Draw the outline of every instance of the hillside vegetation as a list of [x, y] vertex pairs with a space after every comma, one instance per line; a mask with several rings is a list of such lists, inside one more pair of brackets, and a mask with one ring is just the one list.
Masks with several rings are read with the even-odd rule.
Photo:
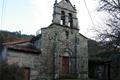
[[33, 35], [21, 34], [21, 32], [14, 32], [4, 31], [0, 31], [0, 45], [2, 43], [14, 41], [14, 40], [22, 38], [28, 38], [26, 39], [31, 38], [35, 35]]

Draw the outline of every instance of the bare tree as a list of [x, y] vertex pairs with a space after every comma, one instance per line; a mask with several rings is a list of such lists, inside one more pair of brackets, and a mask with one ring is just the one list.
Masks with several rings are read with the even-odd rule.
[[104, 11], [108, 11], [110, 13], [120, 13], [120, 0], [100, 0], [100, 3], [99, 10]]
[[106, 21], [105, 27], [108, 29], [103, 30], [103, 32], [99, 34], [99, 36], [101, 40], [101, 41], [105, 47], [106, 46], [108, 48], [113, 48], [111, 49], [118, 50], [116, 49], [120, 48], [120, 0], [100, 0], [100, 5], [98, 11], [105, 11], [109, 13], [112, 17], [109, 17], [107, 23]]

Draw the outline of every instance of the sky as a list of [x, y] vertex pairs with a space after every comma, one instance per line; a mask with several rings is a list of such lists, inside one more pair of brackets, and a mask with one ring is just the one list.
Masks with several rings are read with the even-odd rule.
[[[53, 5], [55, 1], [56, 0], [0, 0], [0, 30], [17, 31], [21, 31], [23, 35], [24, 34], [32, 34], [36, 35], [36, 31], [40, 30], [40, 28], [46, 27], [52, 23]], [[94, 37], [93, 30], [96, 25], [101, 23], [102, 19], [100, 16], [104, 15], [98, 12], [97, 11], [98, 4], [98, 0], [85, 0], [91, 16], [93, 21], [93, 23], [92, 23], [89, 15], [85, 5], [84, 0], [70, 0], [73, 5], [76, 5], [77, 12], [77, 16], [79, 21], [80, 34], [81, 33], [87, 37]], [[2, 8], [2, 4], [3, 6], [3, 11]], [[60, 1], [62, 0], [58, 0], [58, 2]], [[4, 2], [4, 6], [3, 4]]]

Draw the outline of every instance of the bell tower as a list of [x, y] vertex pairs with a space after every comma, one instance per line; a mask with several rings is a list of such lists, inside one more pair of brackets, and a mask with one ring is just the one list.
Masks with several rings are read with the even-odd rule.
[[78, 20], [76, 16], [77, 14], [75, 6], [73, 6], [69, 0], [63, 0], [58, 3], [57, 0], [56, 0], [54, 4], [53, 18], [52, 23], [54, 23], [58, 24], [72, 28], [78, 29]]

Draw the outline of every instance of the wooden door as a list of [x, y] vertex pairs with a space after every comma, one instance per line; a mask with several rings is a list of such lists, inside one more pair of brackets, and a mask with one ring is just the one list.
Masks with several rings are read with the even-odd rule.
[[30, 68], [24, 68], [24, 80], [30, 80]]
[[67, 56], [63, 57], [62, 58], [62, 70], [63, 74], [65, 74], [69, 73], [69, 57], [65, 57]]

